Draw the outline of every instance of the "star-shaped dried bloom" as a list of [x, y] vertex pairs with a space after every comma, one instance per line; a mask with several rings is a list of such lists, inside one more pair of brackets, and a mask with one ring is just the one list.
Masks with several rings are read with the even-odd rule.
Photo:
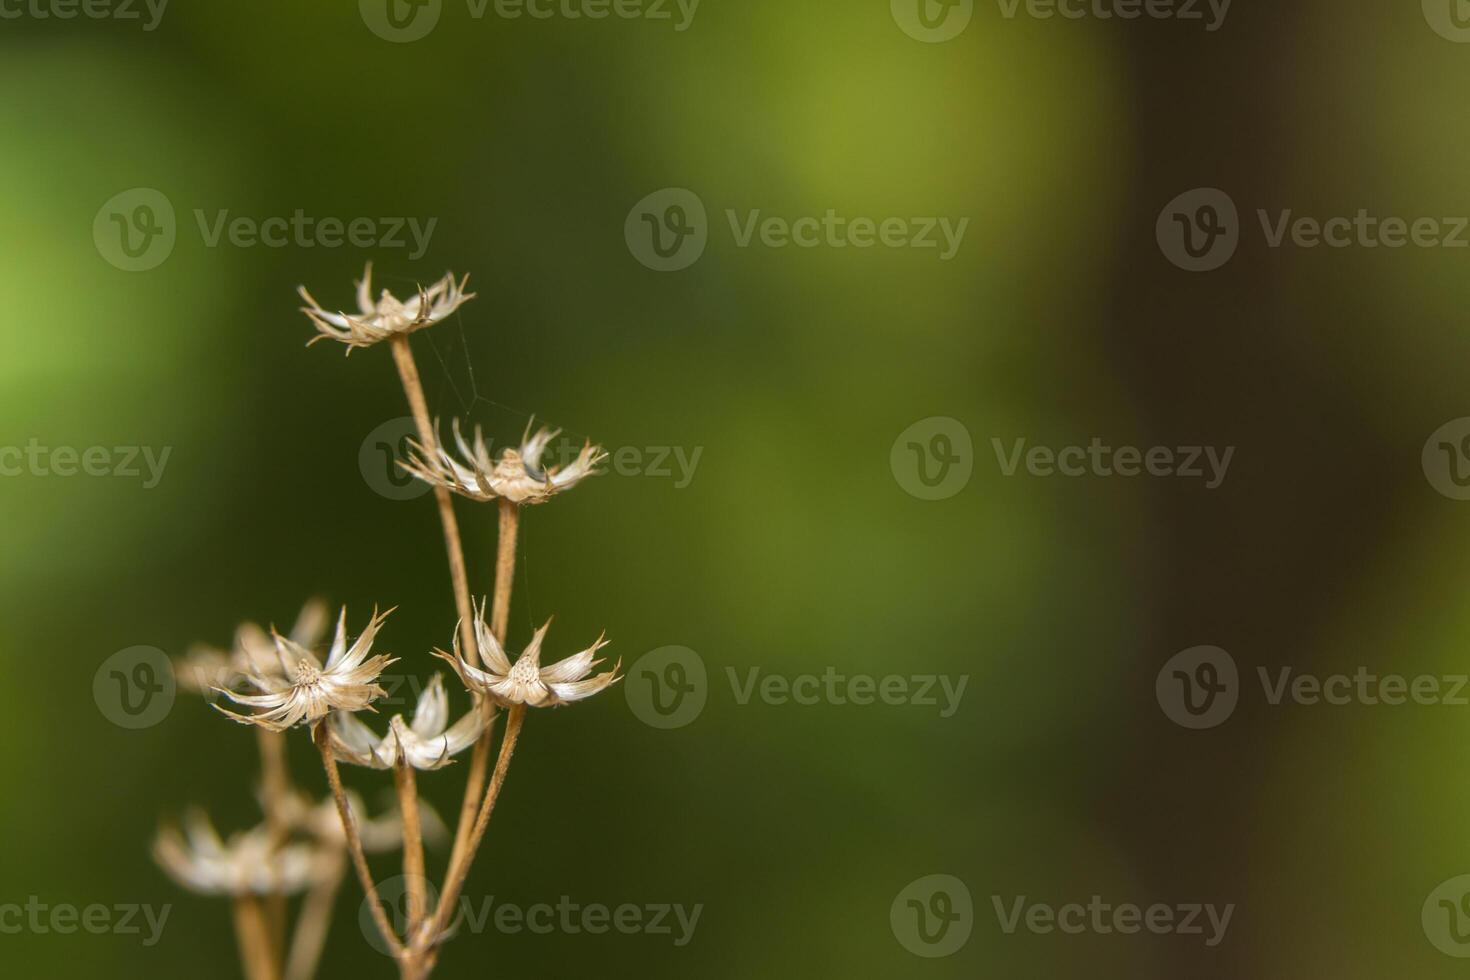
[[618, 664], [610, 671], [590, 677], [592, 669], [604, 661], [593, 658], [608, 643], [601, 637], [588, 649], [544, 668], [540, 666], [541, 645], [551, 621], [540, 628], [513, 666], [483, 619], [483, 602], [475, 623], [479, 651], [487, 669], [482, 669], [466, 662], [461, 655], [458, 631], [454, 638], [454, 654], [435, 649], [434, 654], [450, 663], [470, 691], [481, 694], [504, 706], [521, 704], [533, 707], [553, 706], [581, 700], [599, 692], [618, 680]]
[[453, 725], [449, 727], [449, 706], [441, 675], [436, 673], [418, 700], [412, 722], [406, 722], [401, 714], [391, 718], [387, 734], [380, 736], [353, 715], [343, 712], [334, 712], [328, 722], [332, 748], [337, 758], [350, 763], [376, 769], [394, 768], [400, 758], [416, 769], [433, 770], [449, 765], [455, 755], [476, 743], [494, 718], [494, 708], [489, 702], [479, 699], [473, 709]]
[[[183, 659], [175, 662], [175, 671], [180, 687], [198, 694], [211, 694], [220, 687], [240, 691], [244, 682], [253, 674], [285, 676], [270, 635], [254, 622], [245, 622], [237, 628], [232, 649], [228, 652], [206, 645], [195, 645]], [[318, 648], [330, 622], [326, 603], [320, 599], [312, 599], [305, 604], [287, 637], [294, 643], [313, 652]]]
[[444, 487], [458, 494], [480, 501], [504, 498], [516, 504], [539, 504], [574, 486], [584, 478], [594, 474], [595, 467], [608, 457], [602, 448], [587, 441], [574, 461], [564, 466], [543, 466], [543, 456], [550, 443], [561, 431], [542, 427], [532, 436], [529, 425], [519, 447], [503, 449], [498, 460], [494, 459], [479, 427], [475, 430], [473, 441], [465, 440], [457, 418], [452, 425], [458, 457], [449, 451], [436, 436], [436, 444], [428, 448], [410, 439], [410, 458], [399, 463], [405, 470], [427, 483]]
[[333, 710], [352, 711], [371, 709], [371, 702], [387, 693], [374, 682], [384, 668], [395, 661], [388, 655], [368, 656], [377, 633], [390, 610], [380, 614], [375, 610], [373, 617], [355, 643], [347, 647], [344, 608], [339, 618], [334, 640], [324, 667], [311, 651], [278, 634], [273, 637], [279, 672], [268, 673], [254, 672], [247, 676], [248, 683], [261, 693], [253, 695], [238, 693], [227, 688], [216, 689], [238, 704], [265, 710], [253, 715], [236, 714], [216, 705], [218, 710], [240, 723], [257, 725], [272, 731], [283, 731], [300, 723], [315, 724]]
[[172, 826], [163, 828], [154, 840], [153, 855], [158, 864], [183, 887], [202, 894], [239, 896], [286, 895], [297, 893], [333, 874], [337, 865], [336, 848], [303, 842], [280, 843], [266, 824], [233, 836], [224, 842], [203, 812], [193, 809], [184, 815], [183, 830]]
[[309, 305], [302, 308], [319, 332], [309, 343], [331, 338], [346, 344], [348, 354], [355, 348], [370, 346], [395, 336], [408, 334], [444, 320], [475, 295], [464, 291], [469, 277], [457, 280], [452, 272], [426, 289], [420, 286], [417, 294], [402, 302], [385, 288], [375, 301], [372, 296], [371, 267], [369, 262], [361, 280], [356, 282], [359, 311], [354, 315], [343, 312], [331, 312], [321, 307], [303, 285], [298, 292]]

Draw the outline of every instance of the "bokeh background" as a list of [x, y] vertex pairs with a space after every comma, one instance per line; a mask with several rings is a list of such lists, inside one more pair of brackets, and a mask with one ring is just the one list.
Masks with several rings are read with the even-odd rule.
[[[685, 32], [669, 21], [475, 18], [456, 0], [424, 39], [394, 44], [372, 32], [354, 2], [221, 4], [174, 0], [151, 32], [134, 20], [0, 19], [0, 236], [4, 237], [0, 445], [172, 447], [163, 480], [22, 475], [0, 480], [0, 677], [0, 902], [173, 904], [163, 941], [146, 949], [135, 935], [0, 934], [0, 966], [13, 977], [237, 976], [228, 904], [182, 893], [150, 861], [158, 821], [199, 803], [228, 831], [255, 824], [253, 739], [182, 694], [163, 723], [135, 732], [113, 725], [93, 700], [93, 674], [119, 649], [225, 643], [243, 618], [287, 625], [308, 595], [345, 603], [359, 627], [374, 603], [399, 605], [379, 643], [424, 678], [453, 631], [453, 605], [432, 503], [387, 499], [358, 468], [364, 439], [405, 408], [387, 352], [312, 346], [294, 288], [343, 306], [365, 261], [400, 292], [452, 270], [471, 273], [478, 300], [414, 342], [433, 408], [513, 440], [533, 414], [607, 446], [702, 449], [692, 480], [609, 474], [527, 515], [521, 534], [512, 644], [553, 613], [552, 648], [571, 653], [606, 629], [625, 665], [669, 644], [694, 649], [710, 671], [709, 705], [692, 725], [666, 732], [641, 723], [620, 689], [529, 722], [468, 895], [512, 903], [703, 904], [692, 943], [652, 935], [462, 935], [435, 976], [750, 976], [1451, 977], [1464, 969], [1426, 936], [1420, 908], [1439, 883], [1470, 871], [1470, 796], [1463, 706], [1268, 705], [1255, 671], [1465, 673], [1470, 505], [1435, 492], [1419, 463], [1429, 433], [1470, 411], [1464, 249], [1268, 248], [1254, 215], [1470, 215], [1470, 48], [1431, 29], [1432, 2], [1237, 4], [1217, 31], [1198, 21], [1010, 18], [983, 2], [962, 34], [935, 45], [908, 36], [884, 0], [704, 0]], [[1095, 436], [1111, 444], [1236, 446], [1227, 481], [1003, 476], [990, 440], [1085, 446]], [[724, 214], [819, 215], [969, 217], [964, 246], [951, 262], [923, 249], [737, 248]], [[991, 905], [1029, 900], [1236, 904], [1226, 940], [1210, 949], [1197, 937], [1004, 933]], [[962, 707], [739, 704], [725, 672], [818, 673], [968, 675]], [[206, 245], [193, 214], [264, 217], [437, 218], [428, 250]], [[1155, 675], [1169, 656], [1200, 643], [1228, 649], [1246, 682], [1234, 717], [1205, 732], [1176, 727], [1155, 703]], [[1154, 223], [1166, 201], [1202, 185], [1227, 190], [1243, 216], [1239, 252], [1208, 275], [1180, 271], [1159, 251]], [[690, 269], [659, 274], [632, 256], [623, 227], [633, 203], [666, 186], [692, 189], [710, 209], [709, 249]], [[161, 191], [177, 211], [177, 247], [156, 269], [124, 272], [101, 255], [91, 231], [103, 202], [136, 186]], [[935, 873], [965, 881], [976, 909], [969, 942], [944, 959], [912, 956], [890, 926], [890, 906], [908, 883]], [[957, 419], [973, 438], [973, 478], [947, 500], [918, 500], [889, 465], [900, 432], [934, 415]], [[358, 888], [346, 884], [323, 976], [392, 976], [358, 931]], [[460, 505], [477, 591], [491, 588], [494, 508]], [[296, 779], [319, 793], [324, 784], [304, 734], [292, 745]], [[453, 770], [420, 782], [448, 816], [464, 775]], [[355, 771], [351, 782], [376, 802], [391, 781]]]

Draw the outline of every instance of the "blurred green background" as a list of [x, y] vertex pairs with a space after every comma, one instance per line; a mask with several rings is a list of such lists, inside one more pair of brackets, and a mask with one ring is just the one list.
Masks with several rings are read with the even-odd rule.
[[[226, 642], [242, 618], [287, 625], [311, 594], [346, 604], [356, 629], [374, 604], [398, 605], [378, 644], [423, 678], [453, 633], [453, 604], [433, 505], [379, 495], [358, 467], [365, 437], [406, 410], [387, 351], [313, 346], [294, 288], [344, 307], [365, 261], [399, 294], [456, 269], [480, 297], [414, 343], [433, 409], [514, 440], [532, 415], [609, 447], [701, 449], [693, 479], [611, 473], [525, 515], [511, 644], [554, 613], [551, 654], [573, 653], [605, 628], [625, 666], [669, 644], [696, 650], [710, 672], [708, 707], [689, 726], [666, 732], [640, 722], [620, 687], [570, 709], [531, 716], [467, 896], [514, 903], [703, 904], [692, 942], [651, 935], [461, 934], [435, 976], [611, 976], [1451, 977], [1463, 968], [1426, 938], [1420, 907], [1439, 882], [1470, 871], [1470, 780], [1463, 774], [1464, 711], [1451, 706], [1269, 706], [1249, 679], [1238, 712], [1218, 729], [1186, 732], [1158, 710], [1154, 675], [1172, 654], [1200, 643], [1227, 648], [1242, 670], [1464, 672], [1467, 505], [1434, 492], [1418, 462], [1428, 434], [1470, 410], [1464, 250], [1267, 247], [1254, 213], [1470, 215], [1470, 47], [1439, 36], [1416, 3], [1238, 4], [1217, 32], [1184, 20], [1037, 19], [980, 3], [962, 34], [934, 45], [907, 36], [884, 1], [704, 0], [692, 21], [505, 18], [445, 0], [436, 29], [410, 44], [378, 37], [353, 2], [224, 4], [173, 0], [153, 31], [132, 20], [0, 19], [0, 234], [6, 239], [0, 445], [172, 447], [164, 478], [0, 478], [6, 706], [0, 725], [0, 902], [174, 904], [162, 942], [146, 949], [135, 935], [0, 934], [0, 965], [9, 976], [237, 976], [228, 904], [180, 892], [148, 858], [157, 822], [198, 802], [228, 831], [255, 824], [253, 738], [182, 694], [163, 724], [131, 732], [109, 722], [92, 698], [93, 674], [116, 650]], [[1085, 446], [1094, 436], [1113, 444], [1237, 446], [1221, 489], [1188, 480], [1003, 476], [990, 440]], [[1224, 943], [1183, 936], [1005, 934], [991, 901], [1086, 902], [1095, 894], [1114, 902], [1236, 904]], [[738, 247], [724, 214], [819, 215], [968, 217], [962, 250]], [[739, 704], [725, 672], [818, 673], [968, 675], [961, 709], [946, 719], [930, 706]], [[266, 217], [437, 219], [428, 249], [207, 245], [194, 214]], [[1160, 207], [1199, 185], [1228, 190], [1245, 223], [1235, 259], [1209, 275], [1175, 269], [1154, 240]], [[676, 274], [645, 269], [623, 236], [630, 207], [665, 186], [692, 189], [710, 210], [708, 251]], [[974, 477], [957, 496], [930, 502], [906, 493], [889, 460], [900, 432], [934, 415], [959, 419], [974, 439]], [[916, 958], [890, 928], [890, 906], [912, 880], [958, 876], [974, 898], [973, 935], [951, 957]], [[93, 244], [93, 217], [116, 193], [157, 189], [177, 211], [177, 247], [149, 271], [119, 270]], [[322, 976], [392, 976], [357, 928], [359, 889], [345, 884]], [[491, 588], [494, 508], [459, 503], [476, 591]], [[441, 812], [452, 817], [464, 776], [460, 766], [420, 781]], [[295, 733], [296, 780], [325, 790], [306, 735]], [[349, 781], [377, 801], [392, 779], [354, 770]]]

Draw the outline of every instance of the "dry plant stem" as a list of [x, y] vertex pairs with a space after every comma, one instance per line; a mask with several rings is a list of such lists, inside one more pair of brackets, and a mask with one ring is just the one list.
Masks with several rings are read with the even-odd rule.
[[250, 980], [277, 980], [278, 974], [273, 960], [267, 922], [260, 901], [252, 896], [240, 896], [235, 899], [234, 917], [237, 940], [246, 976]]
[[[519, 505], [502, 498], [499, 502], [499, 527], [495, 583], [490, 629], [503, 647], [507, 639], [509, 607], [514, 583], [515, 559], [518, 534]], [[454, 869], [463, 858], [472, 825], [472, 818], [483, 788], [490, 756], [491, 733], [488, 729], [474, 749], [449, 867]]]
[[400, 755], [395, 765], [395, 782], [398, 794], [403, 833], [403, 869], [407, 887], [408, 913], [407, 935], [410, 946], [427, 913], [427, 885], [424, 850], [414, 768]]
[[437, 937], [447, 928], [474, 857], [481, 844], [518, 740], [525, 714], [525, 705], [517, 704], [509, 709], [506, 727], [494, 771], [484, 798], [481, 804], [469, 842], [457, 865], [452, 865], [446, 879], [438, 910], [426, 934], [430, 937]]
[[503, 647], [506, 641], [510, 603], [515, 569], [515, 559], [518, 531], [519, 505], [501, 497], [499, 501], [499, 530], [494, 600], [492, 607], [491, 630]]
[[311, 980], [315, 976], [330, 928], [332, 913], [338, 891], [346, 869], [344, 855], [339, 858], [334, 871], [309, 891], [303, 901], [285, 970], [285, 980]]
[[[479, 663], [473, 623], [473, 608], [461, 536], [450, 493], [446, 488], [435, 486], [434, 491], [443, 528], [460, 626], [461, 641], [467, 652], [466, 660], [474, 665]], [[420, 444], [426, 447], [435, 445], [435, 435], [420, 377], [407, 335], [401, 334], [391, 338], [390, 345], [398, 372], [418, 430]]]
[[363, 849], [355, 818], [352, 813], [330, 745], [328, 731], [324, 722], [315, 726], [313, 736], [319, 748], [347, 839], [349, 852], [376, 924], [395, 958], [401, 958], [404, 952], [403, 944], [394, 931], [384, 910]]
[[[286, 761], [286, 743], [283, 735], [256, 728], [262, 769], [261, 788], [262, 804], [273, 841], [279, 845], [285, 842], [289, 833], [283, 810], [290, 790], [289, 774]], [[285, 951], [287, 915], [287, 904], [285, 895], [277, 894], [269, 896], [266, 902], [266, 913], [273, 961], [279, 962]]]

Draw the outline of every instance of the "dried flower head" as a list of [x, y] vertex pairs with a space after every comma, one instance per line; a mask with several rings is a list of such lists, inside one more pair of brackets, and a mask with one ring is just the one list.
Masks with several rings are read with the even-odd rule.
[[325, 666], [309, 650], [278, 634], [272, 636], [280, 672], [248, 674], [247, 680], [260, 694], [241, 694], [224, 687], [216, 689], [238, 704], [266, 710], [256, 715], [240, 715], [215, 705], [218, 710], [240, 723], [257, 725], [272, 731], [282, 731], [303, 722], [313, 724], [326, 717], [331, 710], [350, 711], [370, 709], [372, 700], [387, 693], [374, 682], [383, 669], [395, 660], [388, 655], [368, 656], [377, 632], [392, 609], [380, 614], [376, 610], [369, 624], [349, 649], [346, 640], [344, 607], [339, 618], [335, 636]]
[[305, 842], [280, 843], [265, 824], [224, 841], [201, 810], [191, 810], [185, 814], [182, 833], [175, 825], [162, 828], [154, 841], [153, 854], [156, 861], [179, 885], [198, 893], [216, 895], [289, 895], [300, 891], [334, 873], [339, 849]]
[[544, 467], [542, 460], [548, 445], [561, 431], [543, 427], [533, 435], [528, 427], [519, 447], [502, 449], [499, 460], [493, 459], [481, 430], [477, 425], [472, 442], [465, 440], [457, 418], [451, 426], [460, 458], [456, 458], [437, 438], [435, 445], [427, 448], [410, 439], [410, 458], [399, 463], [405, 470], [422, 480], [479, 501], [503, 498], [517, 504], [539, 504], [574, 486], [587, 476], [594, 474], [594, 468], [608, 456], [601, 448], [587, 441], [574, 461], [565, 466]]
[[435, 649], [434, 654], [450, 663], [469, 690], [484, 695], [501, 705], [553, 706], [580, 700], [599, 692], [618, 680], [618, 664], [610, 671], [590, 677], [592, 669], [603, 661], [593, 658], [608, 643], [601, 637], [588, 649], [544, 668], [540, 666], [541, 645], [551, 621], [540, 628], [513, 666], [484, 620], [483, 602], [475, 623], [479, 651], [487, 669], [481, 669], [466, 662], [461, 655], [458, 631], [454, 638], [454, 654]]
[[370, 346], [397, 335], [405, 335], [442, 321], [476, 295], [465, 291], [468, 276], [458, 281], [451, 272], [427, 289], [420, 287], [416, 295], [403, 302], [385, 289], [375, 301], [372, 297], [371, 266], [369, 262], [361, 279], [356, 283], [359, 312], [355, 315], [329, 311], [321, 307], [304, 286], [299, 287], [299, 294], [309, 305], [302, 308], [320, 333], [310, 343], [329, 338], [344, 343], [349, 354], [354, 348]]
[[[200, 694], [211, 694], [220, 687], [239, 691], [243, 682], [253, 674], [283, 676], [281, 663], [270, 635], [254, 622], [245, 622], [237, 628], [232, 649], [228, 652], [203, 644], [195, 646], [180, 660], [175, 663], [175, 673], [182, 688]], [[311, 599], [304, 606], [288, 636], [292, 642], [314, 652], [321, 643], [330, 621], [326, 603], [320, 599]]]
[[451, 727], [449, 723], [449, 705], [441, 674], [436, 673], [418, 700], [412, 722], [406, 722], [401, 714], [391, 718], [387, 734], [380, 736], [349, 712], [334, 712], [328, 722], [332, 747], [337, 758], [350, 763], [376, 769], [392, 769], [400, 758], [416, 769], [431, 770], [442, 768], [453, 762], [452, 757], [475, 743], [494, 719], [494, 708], [489, 702], [477, 699], [475, 707]]

